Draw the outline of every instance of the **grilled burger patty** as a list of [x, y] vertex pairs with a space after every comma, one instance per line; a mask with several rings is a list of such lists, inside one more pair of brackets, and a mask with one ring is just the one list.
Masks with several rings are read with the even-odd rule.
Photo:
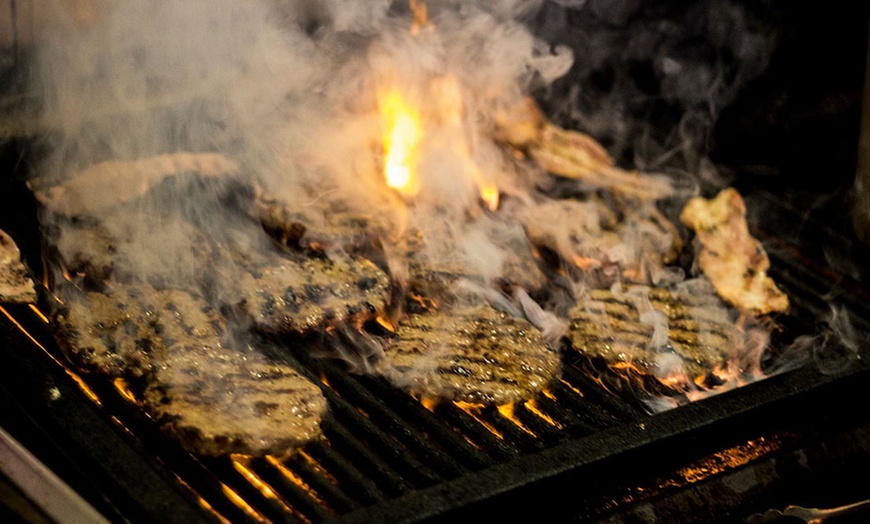
[[67, 298], [67, 305], [54, 316], [56, 338], [60, 346], [77, 366], [86, 371], [94, 371], [114, 376], [142, 376], [153, 368], [155, 358], [161, 358], [168, 347], [177, 342], [215, 340], [223, 336], [226, 328], [224, 319], [214, 310], [188, 293], [176, 290], [158, 291], [148, 286], [131, 286], [109, 289], [106, 293], [92, 292]]
[[558, 353], [548, 346], [538, 331], [525, 321], [513, 318], [488, 306], [458, 306], [450, 311], [409, 316], [401, 321], [395, 338], [385, 347], [385, 357], [381, 365], [381, 373], [397, 385], [420, 396], [482, 404], [505, 404], [529, 398], [541, 390], [554, 379], [559, 370], [560, 360]]
[[218, 344], [191, 343], [173, 344], [156, 367], [142, 397], [145, 407], [167, 433], [179, 440], [187, 450], [205, 455], [219, 455], [229, 453], [242, 453], [250, 455], [279, 454], [320, 436], [320, 422], [328, 404], [319, 388], [287, 365], [270, 362], [257, 351], [238, 351], [227, 349]]
[[294, 261], [287, 259], [273, 265], [256, 268], [241, 275], [238, 285], [241, 295], [238, 307], [250, 317], [257, 328], [267, 332], [288, 333], [303, 333], [313, 329], [344, 323], [359, 324], [378, 315], [385, 308], [389, 295], [390, 285], [388, 276], [368, 260], [339, 253], [330, 253], [328, 257], [317, 257]]
[[729, 319], [726, 307], [712, 292], [698, 294], [678, 293], [658, 288], [635, 287], [619, 294], [606, 290], [591, 290], [588, 299], [571, 310], [567, 335], [575, 349], [587, 356], [601, 358], [609, 362], [628, 362], [644, 371], [663, 376], [672, 370], [672, 362], [667, 359], [668, 355], [678, 355], [681, 368], [690, 378], [708, 374], [717, 365], [724, 362], [740, 343], [740, 332]]
[[198, 298], [179, 290], [158, 291], [147, 286], [129, 286], [110, 290], [106, 294], [93, 292], [69, 301], [67, 308], [55, 316], [57, 338], [72, 361], [80, 368], [113, 376], [137, 379], [144, 384], [143, 407], [190, 451], [211, 455], [232, 452], [258, 454], [282, 452], [319, 435], [319, 423], [327, 403], [318, 388], [287, 365], [270, 362], [254, 350], [237, 351], [224, 346], [227, 325], [219, 313]]

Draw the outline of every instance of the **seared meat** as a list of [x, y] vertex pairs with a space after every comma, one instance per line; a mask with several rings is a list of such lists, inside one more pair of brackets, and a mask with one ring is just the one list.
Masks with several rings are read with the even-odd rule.
[[66, 309], [56, 316], [56, 335], [61, 346], [79, 368], [119, 377], [132, 378], [144, 384], [144, 408], [190, 451], [209, 455], [233, 452], [252, 454], [279, 453], [319, 435], [319, 423], [327, 403], [318, 388], [287, 365], [271, 363], [257, 351], [228, 349], [223, 345], [226, 334], [225, 321], [215, 310], [186, 292], [176, 290], [158, 291], [146, 286], [129, 286], [111, 290], [106, 294], [94, 292], [70, 301]]
[[767, 274], [770, 264], [768, 256], [760, 242], [749, 233], [745, 215], [746, 211], [742, 197], [735, 189], [729, 188], [722, 191], [711, 201], [699, 197], [691, 199], [684, 208], [681, 215], [682, 222], [695, 231], [702, 247], [698, 256], [698, 262], [702, 271], [713, 284], [717, 292], [725, 301], [750, 314], [762, 315], [774, 312], [784, 312], [790, 307], [788, 298]]
[[33, 282], [28, 275], [27, 270], [21, 260], [20, 251], [11, 237], [0, 229], [0, 303], [36, 303], [37, 297]]
[[400, 247], [402, 261], [406, 262], [408, 274], [406, 288], [413, 296], [440, 303], [450, 300], [451, 290], [459, 279], [472, 281], [484, 286], [495, 284], [509, 284], [529, 290], [538, 290], [546, 284], [546, 278], [534, 257], [532, 247], [522, 227], [517, 223], [487, 219], [482, 217], [474, 224], [480, 228], [470, 234], [460, 246], [455, 245], [448, 231], [434, 232], [439, 244], [429, 247], [422, 232], [410, 231], [402, 240]]
[[411, 315], [400, 322], [395, 339], [387, 344], [380, 372], [398, 386], [425, 397], [482, 404], [506, 404], [529, 398], [547, 386], [558, 375], [560, 360], [558, 353], [548, 346], [538, 331], [525, 321], [513, 318], [488, 306], [458, 306], [453, 309], [432, 314]]
[[384, 310], [389, 296], [390, 283], [388, 277], [372, 263], [365, 259], [352, 257], [337, 251], [323, 257], [307, 258], [297, 261], [283, 259], [274, 264], [255, 268], [239, 276], [238, 288], [242, 298], [236, 306], [252, 319], [257, 328], [267, 332], [300, 333], [330, 325], [345, 324], [360, 324], [364, 321], [375, 317]]
[[93, 371], [113, 376], [142, 377], [154, 368], [155, 360], [164, 358], [167, 347], [177, 343], [206, 342], [218, 340], [225, 333], [225, 322], [219, 314], [200, 300], [184, 292], [175, 290], [159, 291], [147, 286], [125, 286], [109, 289], [106, 293], [94, 292], [64, 296], [67, 304], [54, 316], [55, 334], [60, 346], [77, 366], [86, 371]]
[[353, 210], [339, 201], [325, 202], [326, 208], [314, 208], [302, 206], [294, 207], [283, 201], [258, 194], [253, 205], [253, 214], [267, 232], [277, 241], [288, 246], [321, 251], [339, 248], [351, 251], [367, 249], [383, 235], [383, 231], [391, 227], [384, 222], [388, 219], [382, 214], [376, 217], [372, 214]]
[[714, 293], [684, 293], [655, 288], [635, 287], [618, 294], [605, 290], [592, 290], [589, 297], [569, 312], [570, 321], [567, 335], [575, 350], [589, 357], [600, 358], [610, 363], [629, 363], [644, 372], [661, 377], [677, 374], [685, 374], [690, 378], [703, 377], [733, 354], [741, 344], [740, 332], [729, 318], [727, 309]]
[[166, 178], [190, 171], [204, 177], [215, 177], [237, 174], [241, 168], [237, 163], [218, 153], [184, 153], [180, 152], [127, 161], [112, 160], [98, 163], [73, 174], [65, 183], [47, 188], [34, 187], [36, 199], [54, 213], [69, 216], [98, 213], [122, 203], [134, 200], [145, 194], [151, 187]]
[[636, 205], [626, 209], [621, 218], [599, 201], [555, 200], [525, 208], [521, 216], [528, 235], [533, 244], [556, 253], [564, 261], [582, 272], [586, 283], [595, 287], [608, 287], [617, 280], [646, 284], [656, 283], [665, 276], [664, 268], [666, 264], [673, 262], [682, 247], [682, 241], [676, 228], [652, 205]]
[[86, 222], [65, 225], [56, 238], [52, 239], [66, 267], [72, 276], [83, 277], [92, 282], [114, 281], [125, 282], [144, 280], [157, 287], [184, 287], [201, 283], [207, 272], [202, 269], [212, 264], [216, 256], [215, 250], [212, 243], [201, 229], [180, 216], [172, 215], [166, 216], [155, 213], [145, 213], [140, 210], [122, 207], [105, 214], [103, 221], [99, 225]]
[[591, 137], [577, 131], [563, 129], [547, 121], [533, 101], [527, 100], [507, 108], [497, 114], [496, 119], [497, 123], [496, 138], [528, 153], [542, 169], [557, 175], [579, 180], [588, 185], [608, 190], [623, 196], [638, 200], [658, 200], [675, 194], [672, 182], [666, 176], [625, 171], [615, 166], [605, 149]]
[[240, 453], [251, 455], [280, 454], [320, 436], [320, 421], [327, 408], [327, 402], [319, 388], [287, 365], [270, 362], [258, 352], [229, 350], [214, 342], [191, 342], [171, 345], [150, 377], [143, 398], [144, 405], [166, 432], [178, 440], [189, 451], [205, 455]]

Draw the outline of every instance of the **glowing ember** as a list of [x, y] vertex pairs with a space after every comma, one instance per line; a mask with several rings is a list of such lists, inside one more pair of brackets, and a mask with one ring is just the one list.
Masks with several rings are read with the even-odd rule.
[[421, 138], [422, 132], [419, 113], [406, 103], [399, 92], [394, 89], [387, 94], [381, 104], [381, 113], [386, 121], [386, 132], [384, 136], [385, 164], [385, 173], [387, 185], [409, 196], [415, 195], [419, 190], [419, 183], [413, 175], [412, 168], [414, 163], [416, 150]]

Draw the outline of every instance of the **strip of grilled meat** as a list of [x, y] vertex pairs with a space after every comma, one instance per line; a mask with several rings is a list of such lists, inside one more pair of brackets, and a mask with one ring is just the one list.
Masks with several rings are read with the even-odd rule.
[[760, 242], [751, 235], [747, 227], [745, 203], [739, 193], [734, 188], [727, 188], [710, 200], [699, 197], [691, 199], [685, 206], [681, 214], [681, 221], [695, 231], [702, 247], [698, 256], [699, 267], [715, 287], [717, 292], [725, 301], [746, 312], [758, 315], [788, 311], [789, 299], [767, 274], [770, 264], [768, 256]]
[[379, 371], [398, 386], [424, 397], [483, 404], [506, 404], [529, 398], [549, 384], [559, 373], [560, 359], [558, 353], [547, 345], [540, 333], [526, 321], [513, 318], [488, 306], [458, 306], [447, 311], [409, 316], [400, 322], [395, 338], [385, 346], [385, 356]]
[[[588, 298], [570, 311], [567, 335], [575, 350], [589, 357], [602, 359], [612, 364], [621, 362], [628, 363], [652, 375], [664, 377], [681, 371], [690, 378], [703, 377], [728, 358], [741, 343], [740, 332], [729, 318], [727, 309], [714, 293], [690, 294], [655, 288], [635, 287], [618, 294], [607, 290], [590, 290]], [[675, 363], [673, 356], [679, 357]]]

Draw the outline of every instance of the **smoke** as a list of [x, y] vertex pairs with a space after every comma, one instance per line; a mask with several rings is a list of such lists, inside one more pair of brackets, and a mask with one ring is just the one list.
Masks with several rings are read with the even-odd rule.
[[546, 37], [549, 41], [569, 46], [576, 58], [573, 69], [550, 88], [539, 91], [550, 116], [567, 127], [581, 129], [600, 140], [621, 164], [636, 166], [643, 170], [669, 170], [698, 175], [709, 151], [713, 126], [722, 110], [753, 80], [765, 70], [778, 40], [778, 14], [772, 2], [707, 1], [687, 2], [642, 2], [637, 0], [556, 1], [546, 4], [534, 21], [535, 33]]

